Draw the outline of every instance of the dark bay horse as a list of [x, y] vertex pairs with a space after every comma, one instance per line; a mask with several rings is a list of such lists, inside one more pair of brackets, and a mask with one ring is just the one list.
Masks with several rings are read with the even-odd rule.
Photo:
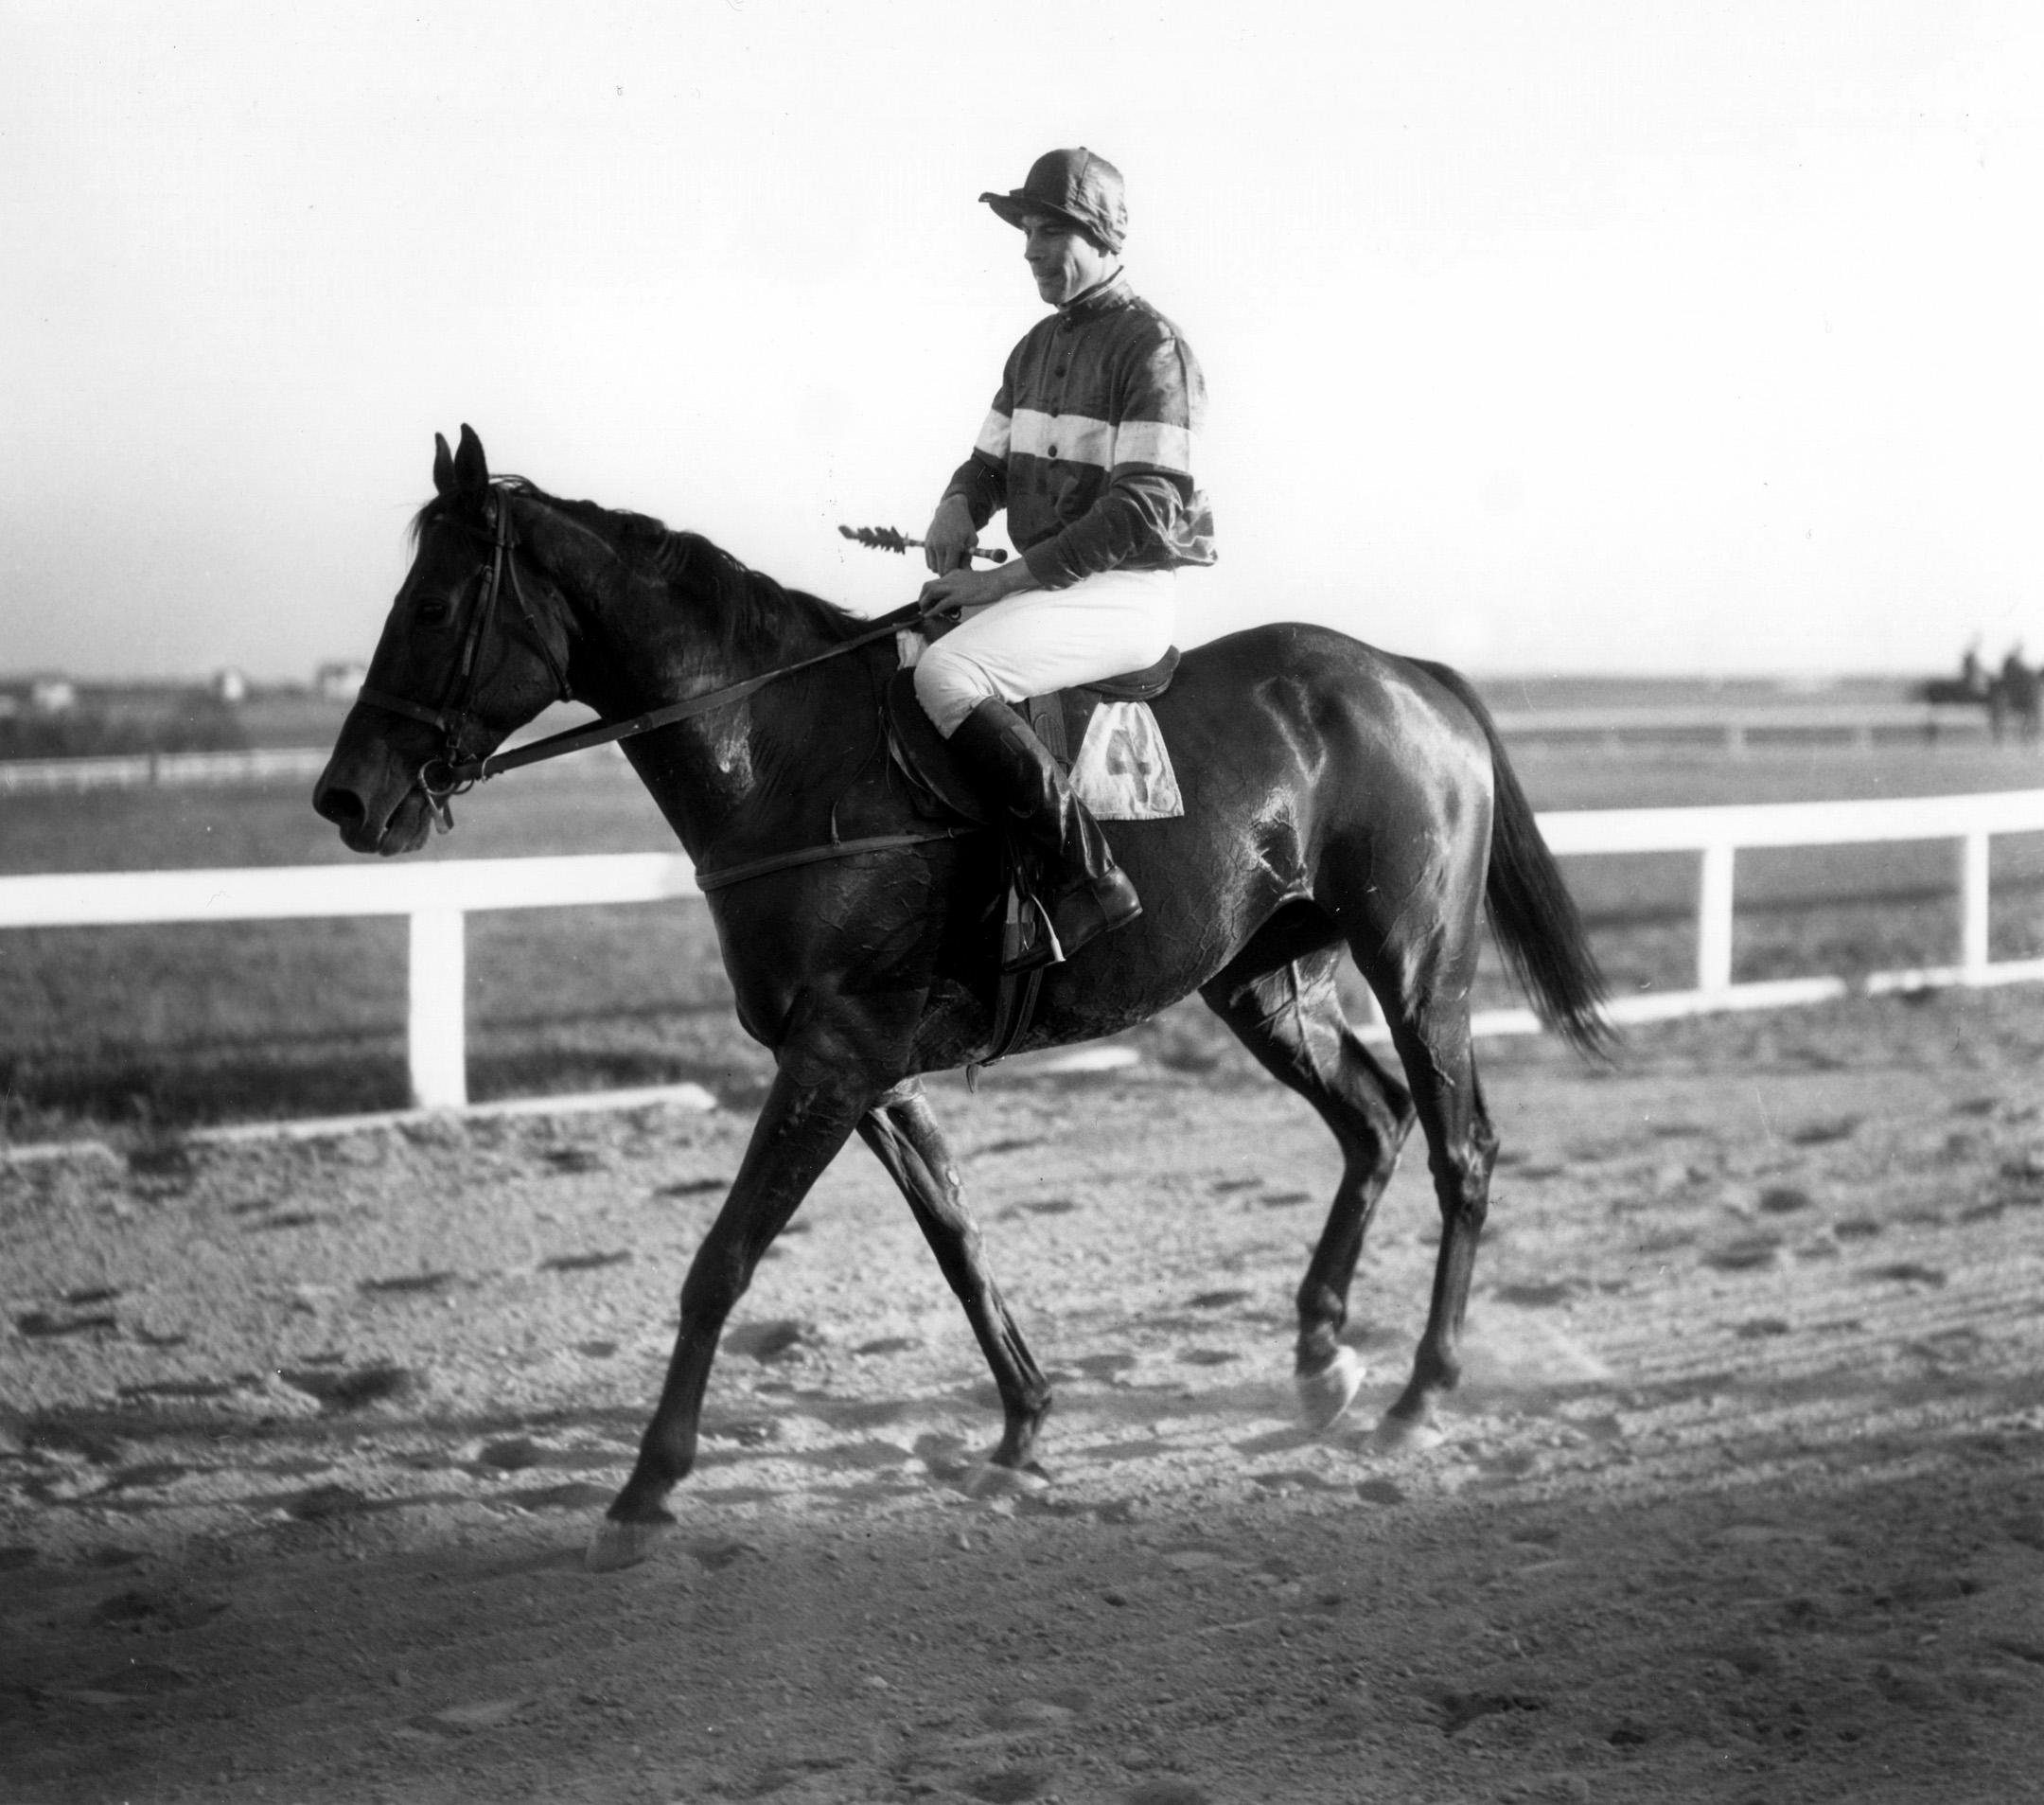
[[[702, 1402], [722, 1327], [767, 1248], [849, 1136], [859, 1135], [897, 1182], [977, 1334], [1001, 1398], [1005, 1426], [980, 1478], [1028, 1487], [1050, 1392], [990, 1273], [952, 1156], [918, 1079], [982, 1057], [991, 1030], [991, 944], [985, 921], [999, 858], [991, 834], [936, 840], [886, 758], [879, 700], [897, 651], [866, 621], [750, 571], [700, 537], [489, 475], [482, 445], [466, 426], [457, 454], [438, 440], [434, 497], [417, 517], [415, 557], [313, 801], [353, 850], [392, 856], [421, 845], [455, 775], [564, 693], [617, 721], [692, 698], [700, 711], [625, 741], [627, 755], [701, 873], [742, 1026], [773, 1052], [778, 1069], [735, 1181], [688, 1270], [669, 1374], [634, 1466], [589, 1550], [599, 1568], [641, 1560], [670, 1517], [663, 1500], [693, 1465]], [[1312, 1104], [1340, 1142], [1345, 1168], [1298, 1293], [1295, 1371], [1304, 1419], [1324, 1427], [1350, 1404], [1363, 1371], [1340, 1335], [1366, 1230], [1414, 1121], [1422, 1125], [1443, 1225], [1430, 1312], [1409, 1381], [1383, 1421], [1387, 1437], [1428, 1436], [1437, 1396], [1457, 1381], [1458, 1345], [1496, 1144], [1471, 1055], [1469, 1005], [1485, 902], [1507, 959], [1549, 1024], [1588, 1053], [1603, 1043], [1602, 986], [1572, 903], [1484, 708], [1461, 677], [1310, 626], [1279, 624], [1195, 648], [1155, 707], [1187, 804], [1183, 819], [1112, 824], [1109, 837], [1147, 904], [1139, 921], [1049, 970], [1028, 1048], [1075, 1042], [1126, 1029], [1196, 990], [1270, 1072]], [[1334, 975], [1346, 948], [1382, 1001], [1403, 1081], [1365, 1049], [1338, 1005]], [[880, 845], [786, 864], [780, 857], [862, 839]], [[716, 887], [716, 876], [764, 863], [773, 869]]]

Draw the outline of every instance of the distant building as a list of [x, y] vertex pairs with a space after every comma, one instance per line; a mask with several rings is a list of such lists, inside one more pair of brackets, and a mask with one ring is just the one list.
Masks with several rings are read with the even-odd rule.
[[217, 700], [232, 705], [240, 703], [246, 699], [248, 686], [244, 674], [237, 667], [227, 666], [215, 672], [209, 684], [210, 692]]
[[28, 701], [31, 712], [44, 716], [68, 714], [77, 708], [78, 699], [75, 683], [59, 676], [33, 679], [29, 685]]
[[316, 694], [325, 699], [352, 701], [366, 678], [366, 666], [358, 661], [336, 661], [322, 664], [316, 669], [313, 686]]

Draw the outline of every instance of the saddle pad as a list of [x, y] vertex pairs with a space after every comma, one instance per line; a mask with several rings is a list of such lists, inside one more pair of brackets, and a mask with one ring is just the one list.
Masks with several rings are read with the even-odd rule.
[[[1102, 699], [1089, 688], [1059, 693], [1068, 735], [1078, 735], [1079, 751], [1068, 766], [1074, 792], [1099, 821], [1132, 821], [1180, 818], [1186, 811], [1161, 731], [1148, 701]], [[920, 633], [906, 629], [896, 635], [902, 666], [889, 687], [888, 702], [896, 751], [945, 802], [971, 820], [985, 821], [974, 799], [972, 807], [938, 736], [913, 697], [909, 672], [927, 644]], [[1033, 715], [1035, 699], [1024, 708]]]
[[1102, 699], [1093, 712], [1069, 774], [1073, 789], [1098, 820], [1133, 821], [1181, 818], [1186, 811], [1169, 752], [1150, 704], [1142, 701]]

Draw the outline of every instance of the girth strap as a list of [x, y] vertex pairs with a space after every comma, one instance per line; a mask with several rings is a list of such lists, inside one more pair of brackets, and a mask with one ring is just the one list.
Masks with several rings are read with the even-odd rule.
[[776, 872], [807, 864], [958, 838], [981, 830], [972, 827], [949, 827], [931, 831], [880, 836], [827, 842], [696, 875], [697, 888], [706, 894]]

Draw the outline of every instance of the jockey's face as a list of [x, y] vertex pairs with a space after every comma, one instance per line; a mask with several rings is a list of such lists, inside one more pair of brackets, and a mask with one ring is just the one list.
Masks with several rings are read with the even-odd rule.
[[1025, 235], [1025, 255], [1043, 300], [1061, 307], [1097, 286], [1115, 268], [1115, 258], [1056, 216], [1032, 213], [1022, 216], [1021, 225]]

